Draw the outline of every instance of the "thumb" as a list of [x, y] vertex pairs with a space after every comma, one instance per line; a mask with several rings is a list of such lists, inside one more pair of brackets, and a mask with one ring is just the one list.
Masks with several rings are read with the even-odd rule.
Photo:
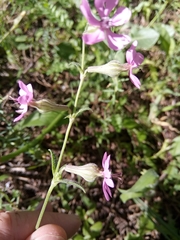
[[67, 240], [67, 236], [64, 230], [64, 229], [57, 225], [49, 224], [48, 224], [39, 228], [30, 235], [26, 240]]

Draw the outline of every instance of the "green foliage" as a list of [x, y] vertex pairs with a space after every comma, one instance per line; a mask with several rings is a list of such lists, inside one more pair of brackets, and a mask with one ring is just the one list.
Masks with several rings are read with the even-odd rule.
[[[18, 208], [19, 203], [20, 199], [20, 192], [17, 190], [13, 189], [11, 193], [9, 194], [4, 191], [0, 189], [0, 209], [4, 209], [6, 211], [11, 211]], [[0, 180], [2, 181], [2, 177], [3, 179], [5, 176], [6, 175], [2, 175]]]
[[121, 200], [125, 203], [127, 200], [136, 198], [143, 197], [145, 194], [147, 190], [154, 187], [157, 183], [158, 177], [159, 177], [156, 172], [152, 169], [150, 169], [144, 173], [143, 174], [133, 186], [127, 190], [120, 189], [118, 190], [122, 193], [120, 196]]
[[51, 112], [49, 113], [40, 114], [40, 113], [36, 111], [25, 119], [24, 119], [16, 125], [17, 130], [18, 129], [22, 129], [28, 127], [33, 127], [37, 126], [41, 127], [42, 126], [46, 126], [50, 124], [55, 117], [57, 117], [58, 113]]
[[132, 34], [133, 38], [134, 39], [138, 41], [138, 48], [146, 50], [148, 50], [154, 46], [159, 38], [159, 33], [153, 29], [151, 28], [145, 27], [147, 28], [143, 28], [138, 30], [138, 27], [135, 31], [134, 29]]

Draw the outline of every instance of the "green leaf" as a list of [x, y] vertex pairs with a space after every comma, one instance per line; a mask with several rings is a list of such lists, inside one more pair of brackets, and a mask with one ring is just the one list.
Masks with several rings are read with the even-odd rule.
[[26, 50], [30, 48], [31, 47], [33, 46], [31, 44], [27, 44], [21, 43], [17, 45], [17, 49], [20, 50]]
[[120, 132], [122, 127], [122, 119], [120, 115], [121, 114], [114, 114], [113, 116], [112, 114], [112, 118], [111, 121], [112, 119], [112, 124], [116, 131], [116, 132]]
[[75, 62], [71, 62], [70, 61], [69, 66], [74, 66], [78, 69], [79, 73], [82, 73], [81, 66], [79, 63]]
[[77, 116], [85, 111], [91, 111], [92, 113], [92, 109], [88, 107], [82, 107], [81, 110], [80, 108], [76, 114], [75, 113], [76, 117], [77, 117]]
[[97, 222], [90, 227], [90, 229], [91, 231], [100, 232], [103, 226], [102, 222], [99, 221]]
[[180, 136], [177, 137], [173, 139], [172, 148], [170, 151], [170, 152], [172, 155], [173, 156], [179, 156], [180, 154]]
[[[26, 127], [43, 126], [47, 126], [61, 113], [53, 112], [48, 112], [41, 114], [37, 111], [34, 112], [26, 118], [24, 119], [15, 126], [15, 127], [19, 129], [19, 128], [22, 129]], [[68, 120], [62, 119], [60, 120], [63, 122]]]
[[142, 237], [139, 236], [139, 234], [128, 233], [126, 237], [125, 236], [124, 240], [143, 240]]
[[51, 160], [52, 174], [53, 175], [54, 175], [57, 164], [57, 160], [55, 156], [51, 150], [49, 149], [48, 151], [50, 152]]
[[123, 128], [132, 129], [136, 128], [138, 125], [135, 121], [135, 120], [129, 118], [125, 118], [124, 120], [123, 118], [123, 123], [122, 124]]
[[138, 41], [138, 48], [147, 50], [149, 49], [153, 46], [154, 46], [157, 41], [158, 41], [159, 37], [159, 33], [153, 29], [151, 28], [145, 27], [147, 28], [144, 28], [134, 32], [133, 35], [133, 39]]
[[16, 42], [26, 42], [28, 38], [28, 36], [26, 35], [19, 35], [21, 36], [17, 36], [15, 39]]
[[115, 53], [114, 60], [118, 60], [119, 62], [123, 64], [125, 61], [125, 56], [124, 52], [120, 50], [121, 51], [118, 51]]
[[160, 34], [160, 39], [159, 37], [160, 43], [160, 45], [162, 49], [167, 53], [165, 54], [169, 54], [173, 55], [171, 54], [175, 51], [174, 50], [173, 48], [175, 47], [173, 43], [173, 41], [171, 41], [172, 37], [174, 34], [174, 29], [171, 27], [167, 25], [163, 24], [157, 24], [156, 27], [157, 30]]
[[74, 181], [67, 179], [62, 179], [57, 182], [62, 183], [63, 183], [69, 186], [73, 186], [79, 188], [80, 189], [85, 193], [86, 193], [85, 189], [78, 183]]
[[157, 182], [159, 176], [158, 175], [153, 169], [150, 169], [146, 171], [138, 180], [131, 188], [127, 190], [120, 189], [118, 190], [122, 193], [120, 197], [123, 202], [125, 203], [127, 200], [135, 198], [142, 197], [147, 189], [152, 188]]
[[3, 175], [0, 175], [0, 182], [6, 180], [9, 176], [5, 174], [1, 174]]
[[77, 240], [84, 240], [84, 237], [78, 234], [72, 239]]
[[67, 42], [63, 42], [59, 44], [58, 47], [59, 48], [58, 52], [59, 56], [63, 58], [64, 59], [69, 60], [70, 56], [75, 54], [75, 50], [72, 44]]

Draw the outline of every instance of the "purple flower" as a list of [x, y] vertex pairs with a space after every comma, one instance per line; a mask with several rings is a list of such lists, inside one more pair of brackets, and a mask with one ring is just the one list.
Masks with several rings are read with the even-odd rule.
[[114, 50], [119, 50], [121, 49], [131, 41], [130, 37], [126, 35], [113, 33], [110, 29], [113, 27], [122, 25], [129, 21], [129, 20], [131, 16], [131, 12], [128, 8], [124, 7], [119, 7], [116, 11], [113, 17], [109, 17], [110, 13], [113, 9], [118, 3], [120, 1], [116, 0], [96, 0], [94, 1], [95, 7], [99, 14], [100, 18], [100, 20], [94, 17], [91, 11], [89, 4], [87, 0], [82, 0], [82, 2], [80, 8], [83, 14], [87, 20], [90, 26], [91, 26], [95, 27], [95, 30], [90, 32], [85, 32], [83, 35], [83, 41], [87, 44], [91, 45], [105, 40], [107, 41], [109, 47]]
[[114, 183], [111, 178], [111, 172], [109, 170], [110, 155], [106, 155], [108, 154], [105, 152], [102, 160], [102, 164], [104, 171], [102, 172], [103, 176], [104, 177], [102, 186], [104, 195], [107, 201], [109, 201], [112, 196], [111, 191], [109, 187], [114, 188]]
[[19, 79], [18, 83], [20, 88], [19, 93], [20, 96], [18, 98], [14, 98], [10, 97], [11, 99], [20, 104], [19, 110], [15, 111], [18, 113], [20, 113], [20, 114], [16, 119], [15, 117], [14, 122], [18, 121], [23, 118], [28, 109], [28, 105], [30, 105], [30, 104], [33, 99], [33, 89], [31, 84], [26, 85], [21, 81]]
[[137, 52], [136, 53], [136, 49], [138, 42], [136, 41], [134, 41], [131, 46], [127, 51], [126, 54], [126, 58], [127, 62], [129, 65], [129, 77], [133, 84], [138, 88], [140, 88], [141, 83], [140, 82], [138, 78], [134, 75], [133, 74], [132, 70], [135, 68], [136, 68], [143, 62], [144, 58], [144, 57], [141, 53]]
[[112, 175], [109, 169], [110, 155], [106, 155], [108, 154], [105, 152], [102, 161], [103, 171], [99, 170], [99, 169], [96, 164], [92, 163], [86, 164], [82, 166], [69, 165], [69, 164], [64, 166], [63, 169], [64, 170], [67, 172], [76, 174], [80, 176], [86, 180], [86, 181], [91, 182], [95, 180], [97, 176], [98, 177], [102, 177], [103, 179], [103, 181], [102, 186], [104, 195], [107, 201], [109, 201], [112, 196], [110, 188], [114, 188], [114, 183], [111, 177]]

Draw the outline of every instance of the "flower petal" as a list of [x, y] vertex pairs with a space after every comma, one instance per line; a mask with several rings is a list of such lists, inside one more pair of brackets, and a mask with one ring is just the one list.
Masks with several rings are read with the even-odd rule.
[[18, 113], [26, 113], [28, 109], [28, 105], [26, 104], [22, 104], [21, 106], [20, 104], [19, 110], [15, 111]]
[[18, 80], [19, 88], [25, 91], [26, 93], [28, 91], [27, 86], [20, 80]]
[[103, 156], [102, 163], [103, 168], [105, 168], [105, 164], [107, 157], [107, 152], [105, 152]]
[[129, 20], [131, 16], [131, 12], [128, 8], [124, 7], [119, 7], [112, 18], [111, 17], [112, 22], [112, 26], [119, 26], [124, 24], [129, 21]]
[[22, 119], [27, 111], [28, 109], [28, 105], [21, 105], [19, 110], [15, 111], [18, 113], [20, 113], [20, 114], [16, 119], [15, 117], [14, 122], [16, 122]]
[[105, 173], [107, 169], [109, 173], [110, 171], [109, 170], [110, 156], [109, 154], [104, 162], [104, 169]]
[[33, 98], [33, 89], [31, 84], [26, 85], [21, 81], [19, 79], [18, 83], [20, 88], [19, 93], [20, 97], [17, 99], [20, 104], [24, 104], [30, 102]]
[[97, 10], [101, 18], [109, 15], [113, 8], [117, 5], [119, 1], [117, 0], [95, 0], [95, 2], [94, 3]]
[[22, 113], [22, 114], [18, 116], [18, 117], [13, 120], [13, 122], [16, 122], [20, 120], [24, 117], [24, 113]]
[[127, 35], [123, 35], [114, 33], [109, 30], [106, 30], [107, 36], [106, 34], [107, 38], [107, 41], [110, 48], [114, 50], [120, 50], [124, 48], [131, 40], [131, 38]]
[[30, 93], [33, 93], [33, 89], [31, 84], [29, 84], [28, 83], [27, 88]]
[[[28, 99], [29, 101], [29, 97], [26, 95], [21, 95], [23, 96], [19, 96], [17, 99], [17, 102], [20, 104], [28, 104], [29, 103]], [[32, 99], [31, 98], [31, 100], [32, 100]]]
[[134, 41], [129, 49], [127, 50], [126, 55], [126, 59], [128, 63], [133, 67], [131, 68], [135, 68], [137, 67], [143, 62], [144, 58], [144, 57], [141, 53], [137, 52], [136, 53], [136, 49], [138, 42], [136, 41]]
[[105, 179], [106, 184], [110, 187], [113, 188], [114, 188], [114, 183], [112, 179]]
[[111, 200], [110, 199], [111, 196], [112, 198], [111, 190], [110, 189], [104, 180], [103, 179], [103, 183], [102, 186], [104, 195], [107, 201]]
[[99, 29], [98, 28], [95, 32], [91, 33], [84, 33], [82, 37], [84, 42], [89, 45], [91, 45], [102, 41], [105, 40], [105, 36], [103, 31]]
[[82, 0], [82, 2], [80, 6], [81, 11], [87, 20], [90, 25], [99, 26], [100, 24], [98, 20], [94, 17], [91, 11], [90, 6], [87, 0]]
[[129, 73], [129, 77], [132, 83], [139, 89], [140, 89], [141, 84], [139, 80], [136, 76], [132, 74], [132, 69], [130, 69]]

